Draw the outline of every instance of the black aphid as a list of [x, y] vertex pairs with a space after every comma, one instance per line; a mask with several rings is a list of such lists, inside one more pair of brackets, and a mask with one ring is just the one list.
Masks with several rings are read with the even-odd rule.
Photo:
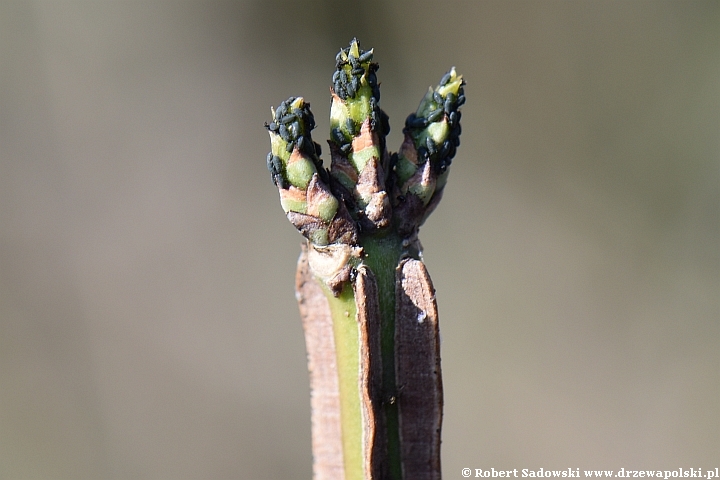
[[276, 186], [283, 188], [287, 188], [287, 183], [283, 177], [282, 172], [283, 168], [281, 159], [277, 156], [273, 156], [271, 152], [269, 155], [268, 153], [267, 167], [271, 174], [271, 179]]
[[437, 146], [435, 142], [431, 137], [427, 137], [426, 142], [427, 149], [429, 154], [432, 155], [436, 153], [437, 151]]
[[370, 127], [372, 131], [377, 131], [377, 128], [379, 121], [377, 110], [372, 110], [370, 113]]
[[282, 139], [286, 142], [290, 140], [289, 133], [287, 127], [284, 125], [280, 125], [278, 132], [278, 133]]
[[347, 93], [342, 85], [338, 82], [339, 83], [335, 83], [333, 91], [334, 91], [336, 95], [343, 99], [343, 100], [347, 98]]
[[280, 123], [285, 124], [287, 124], [294, 121], [297, 117], [295, 114], [291, 113], [284, 116], [280, 119]]
[[343, 134], [340, 130], [339, 128], [333, 128], [331, 131], [331, 135], [332, 139], [337, 145], [341, 145], [345, 142], [345, 138]]
[[352, 82], [348, 82], [345, 86], [345, 88], [347, 92], [347, 96], [351, 98], [354, 98], [357, 92], [357, 83], [353, 84]]
[[358, 59], [361, 63], [364, 63], [372, 60], [373, 56], [373, 52], [372, 51], [368, 51], [366, 52], [361, 54]]
[[451, 77], [451, 72], [449, 72], [445, 74], [440, 81], [440, 85], [445, 85], [450, 81]]
[[377, 86], [377, 77], [375, 73], [374, 72], [370, 72], [366, 77], [366, 79], [371, 88], [373, 88]]
[[318, 159], [316, 153], [315, 144], [311, 141], [309, 139], [305, 139], [301, 151], [307, 156], [313, 159], [314, 163], [318, 166], [322, 164], [322, 160]]
[[427, 119], [423, 117], [414, 117], [410, 122], [410, 128], [415, 128], [415, 129], [427, 127], [428, 123]]
[[451, 145], [450, 142], [446, 141], [447, 142], [444, 142], [439, 152], [438, 157], [442, 158], [446, 157], [449, 151]]
[[413, 125], [413, 123], [415, 120], [417, 118], [415, 113], [411, 113], [406, 119], [405, 123], [405, 127], [407, 128], [411, 128]]
[[444, 109], [440, 108], [429, 113], [427, 117], [428, 122], [435, 122], [439, 120], [444, 113]]
[[426, 160], [428, 157], [428, 152], [427, 147], [423, 146], [420, 146], [417, 150], [418, 155], [419, 159], [421, 159]]

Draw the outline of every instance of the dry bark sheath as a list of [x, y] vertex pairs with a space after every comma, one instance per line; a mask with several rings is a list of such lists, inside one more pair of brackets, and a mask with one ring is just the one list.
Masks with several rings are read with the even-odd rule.
[[424, 97], [416, 112], [407, 116], [400, 152], [389, 154], [384, 141], [390, 129], [387, 115], [378, 106], [380, 95], [372, 49], [364, 52], [355, 39], [337, 55], [331, 95], [330, 169], [323, 168], [320, 145], [310, 138], [315, 122], [308, 103], [301, 97], [291, 97], [272, 110], [273, 122], [266, 125], [272, 143], [267, 163], [287, 217], [306, 238], [298, 264], [296, 290], [306, 338], [311, 384], [313, 467], [315, 480], [364, 479], [421, 480], [440, 479], [440, 436], [443, 405], [437, 309], [433, 285], [424, 264], [417, 230], [440, 201], [461, 132], [459, 107], [464, 103], [464, 81], [453, 68]]

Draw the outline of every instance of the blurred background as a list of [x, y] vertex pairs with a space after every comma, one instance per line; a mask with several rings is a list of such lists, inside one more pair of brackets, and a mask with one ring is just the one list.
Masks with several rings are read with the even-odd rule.
[[454, 64], [467, 80], [462, 142], [442, 204], [421, 231], [426, 261], [438, 291], [446, 404], [443, 437], [444, 477], [461, 479], [461, 468], [706, 469], [720, 467], [720, 4], [716, 2], [383, 2], [13, 1], [0, 2], [0, 479], [310, 479], [311, 471], [309, 390], [303, 335], [292, 285], [301, 237], [285, 219], [264, 162], [270, 144], [262, 123], [270, 120], [270, 106], [299, 94], [312, 103], [318, 124], [314, 139], [324, 144], [328, 136], [329, 88], [335, 54], [356, 35], [364, 48], [375, 47], [384, 108], [391, 118], [390, 147], [398, 149], [404, 117], [416, 108], [424, 92]]

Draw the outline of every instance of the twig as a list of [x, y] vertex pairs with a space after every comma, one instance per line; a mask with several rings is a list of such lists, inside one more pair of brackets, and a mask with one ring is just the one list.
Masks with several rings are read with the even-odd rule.
[[380, 95], [372, 49], [364, 52], [355, 39], [336, 56], [336, 71], [333, 76], [331, 117], [330, 170], [323, 169], [320, 146], [310, 138], [315, 122], [308, 103], [301, 97], [291, 97], [272, 111], [274, 121], [266, 125], [271, 137], [271, 151], [266, 160], [287, 217], [306, 238], [298, 265], [296, 288], [306, 338], [311, 384], [314, 473], [315, 480], [360, 479], [427, 480], [440, 478], [440, 436], [443, 402], [440, 363], [438, 320], [434, 287], [422, 261], [418, 229], [440, 201], [461, 132], [459, 107], [464, 103], [463, 79], [452, 69], [424, 97], [417, 111], [406, 118], [403, 143], [398, 154], [388, 154], [385, 139], [390, 129], [387, 115], [378, 106]]

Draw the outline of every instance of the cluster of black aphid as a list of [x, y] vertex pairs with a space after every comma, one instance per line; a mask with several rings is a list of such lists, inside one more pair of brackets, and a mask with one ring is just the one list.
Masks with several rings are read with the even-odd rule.
[[[344, 101], [351, 101], [355, 99], [362, 84], [362, 78], [364, 74], [367, 83], [371, 90], [370, 105], [370, 126], [372, 131], [378, 131], [381, 135], [381, 142], [384, 142], [384, 137], [388, 135], [390, 131], [389, 116], [379, 108], [380, 92], [376, 73], [379, 68], [377, 63], [372, 62], [373, 56], [372, 50], [368, 51], [360, 50], [358, 39], [353, 39], [348, 47], [341, 50], [336, 57], [336, 69], [332, 78], [334, 93]], [[343, 154], [349, 154], [352, 147], [352, 138], [359, 133], [361, 125], [349, 118], [344, 126], [344, 131], [338, 127], [331, 129], [331, 141], [337, 145]], [[358, 57], [352, 54], [352, 47], [355, 42], [358, 47]]]
[[348, 132], [348, 135], [346, 135], [342, 132], [340, 128], [331, 128], [331, 141], [335, 143], [338, 146], [342, 153], [346, 155], [350, 153], [352, 147], [351, 138], [356, 134], [355, 123], [352, 119], [348, 118], [346, 122], [346, 128]]
[[[355, 97], [360, 87], [361, 82], [361, 78], [365, 73], [365, 68], [362, 64], [370, 62], [367, 68], [367, 73], [366, 80], [371, 88], [373, 97], [375, 98], [376, 102], [380, 100], [380, 93], [376, 73], [379, 68], [379, 64], [371, 62], [373, 55], [372, 50], [368, 51], [364, 51], [359, 48], [359, 41], [358, 46], [359, 55], [356, 57], [351, 54], [351, 49], [352, 43], [358, 41], [354, 39], [350, 46], [343, 49], [336, 55], [336, 70], [332, 78], [334, 91], [338, 96], [344, 100]], [[346, 66], [350, 67], [349, 71], [345, 68]]]
[[289, 187], [288, 182], [284, 178], [283, 173], [283, 167], [281, 159], [270, 152], [267, 156], [267, 167], [271, 174], [271, 179], [275, 185], [281, 188], [286, 189]]
[[[440, 121], [446, 117], [450, 131], [447, 139], [442, 145], [438, 145], [428, 136], [424, 145], [417, 146], [418, 155], [426, 160], [430, 160], [437, 173], [443, 173], [451, 164], [460, 143], [460, 136], [462, 129], [460, 124], [461, 112], [457, 109], [465, 103], [464, 87], [464, 81], [458, 89], [458, 94], [449, 93], [444, 97], [436, 91], [433, 95], [432, 103], [435, 108], [429, 111], [426, 116], [418, 116], [414, 113], [410, 114], [406, 119], [404, 132], [415, 134], [425, 129], [431, 123]], [[440, 80], [440, 86], [447, 85], [451, 79], [451, 73], [449, 72]]]
[[[264, 126], [269, 130], [277, 134], [287, 143], [286, 150], [290, 154], [297, 145], [298, 150], [312, 159], [322, 179], [327, 181], [327, 172], [322, 166], [322, 161], [319, 157], [322, 153], [320, 145], [312, 140], [311, 132], [315, 127], [315, 121], [308, 102], [304, 102], [301, 108], [291, 106], [297, 97], [291, 97], [281, 103], [275, 111], [274, 121]], [[274, 184], [286, 189], [288, 186], [283, 174], [283, 164], [280, 158], [269, 153], [267, 157], [267, 166]]]

